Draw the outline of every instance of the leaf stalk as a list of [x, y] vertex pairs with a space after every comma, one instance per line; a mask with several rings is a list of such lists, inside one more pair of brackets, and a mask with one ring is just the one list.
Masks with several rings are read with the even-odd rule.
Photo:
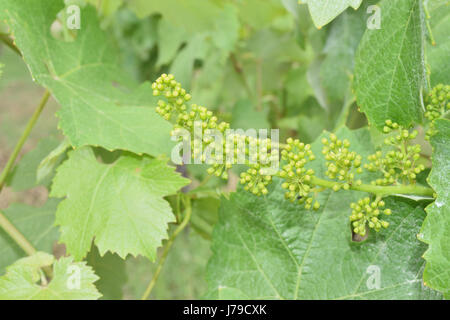
[[42, 98], [38, 107], [33, 114], [26, 127], [15, 147], [8, 161], [0, 175], [0, 191], [2, 190], [6, 182], [7, 177], [13, 168], [16, 160], [23, 146], [30, 134], [39, 117], [47, 102], [50, 96], [49, 90], [46, 90]]
[[191, 201], [189, 197], [185, 197], [185, 206], [186, 206], [184, 219], [183, 220], [170, 237], [165, 247], [162, 255], [158, 263], [157, 269], [154, 274], [141, 299], [142, 300], [147, 300], [151, 293], [158, 279], [164, 265], [165, 261], [172, 246], [176, 237], [184, 230], [188, 223], [191, 217], [192, 213]]

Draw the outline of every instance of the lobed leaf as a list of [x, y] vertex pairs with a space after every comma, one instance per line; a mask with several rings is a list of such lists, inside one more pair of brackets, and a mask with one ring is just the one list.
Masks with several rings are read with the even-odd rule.
[[51, 197], [65, 198], [58, 207], [56, 215], [56, 224], [60, 226], [61, 236], [60, 241], [65, 244], [68, 252], [77, 260], [84, 258], [90, 249], [93, 239], [102, 256], [108, 251], [115, 253], [124, 258], [129, 254], [136, 255], [141, 254], [152, 260], [156, 259], [156, 250], [167, 236], [168, 223], [176, 221], [170, 207], [163, 197], [175, 193], [190, 181], [183, 178], [164, 162], [160, 160], [146, 158], [142, 159], [132, 155], [124, 155], [110, 165], [98, 162], [92, 150], [86, 147], [69, 152], [69, 159], [58, 168], [51, 191]]
[[430, 139], [433, 148], [432, 163], [432, 170], [427, 180], [438, 196], [434, 202], [426, 208], [428, 214], [424, 222], [418, 238], [429, 245], [428, 249], [423, 256], [427, 262], [425, 268], [423, 278], [425, 284], [436, 290], [443, 292], [446, 299], [450, 299], [450, 160], [450, 120], [436, 120], [435, 125], [438, 133]]
[[[101, 295], [93, 284], [98, 278], [93, 272], [91, 268], [87, 266], [85, 262], [73, 262], [73, 257], [64, 257], [56, 261], [52, 255], [38, 251], [35, 255], [20, 259], [7, 268], [7, 272], [5, 276], [0, 277], [0, 300], [89, 300], [98, 299]], [[53, 276], [49, 284], [39, 283], [40, 277], [40, 268], [53, 266]]]
[[72, 42], [67, 42], [54, 38], [51, 33], [51, 27], [58, 13], [65, 8], [63, 0], [40, 1], [28, 0], [19, 1], [11, 0], [1, 0], [0, 16], [6, 20], [15, 38], [15, 42], [29, 68], [34, 80], [49, 90], [62, 107], [58, 114], [60, 121], [59, 126], [74, 147], [89, 145], [101, 146], [108, 150], [123, 149], [138, 153], [146, 153], [154, 156], [170, 152], [172, 144], [168, 138], [171, 128], [170, 124], [159, 117], [154, 110], [156, 103], [149, 83], [138, 85], [119, 68], [119, 55], [104, 31], [100, 29], [95, 8], [88, 6], [80, 10], [81, 26]]

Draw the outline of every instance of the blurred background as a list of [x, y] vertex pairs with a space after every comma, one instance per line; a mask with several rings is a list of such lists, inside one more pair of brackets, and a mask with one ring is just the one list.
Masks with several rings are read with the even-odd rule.
[[[331, 23], [319, 30], [312, 22], [306, 5], [299, 5], [297, 0], [105, 0], [78, 0], [65, 3], [84, 5], [88, 3], [96, 7], [102, 25], [121, 52], [123, 68], [139, 82], [153, 81], [163, 72], [172, 73], [193, 96], [193, 101], [215, 111], [220, 119], [229, 121], [233, 128], [280, 128], [280, 139], [295, 136], [306, 142], [311, 142], [324, 130], [330, 130], [345, 123], [353, 129], [367, 124], [365, 118], [357, 110], [351, 90], [353, 59], [357, 45], [364, 32], [367, 16], [365, 8], [372, 1], [365, 1], [359, 10], [348, 9]], [[155, 299], [198, 299], [206, 290], [204, 270], [210, 254], [208, 241], [214, 222], [217, 218], [218, 202], [216, 195], [206, 194], [203, 198], [195, 200], [192, 227], [177, 239], [151, 297]], [[0, 167], [4, 166], [14, 146], [43, 94], [44, 90], [33, 82], [26, 66], [20, 56], [8, 47], [0, 43], [0, 63], [4, 64], [3, 74], [0, 78]], [[62, 137], [57, 128], [58, 120], [54, 114], [60, 106], [51, 99], [22, 151], [23, 161], [27, 160], [27, 168], [17, 168], [10, 179], [9, 186], [0, 194], [0, 209], [6, 208], [14, 201], [36, 206], [46, 203], [48, 185], [29, 188], [29, 176], [34, 174], [39, 161], [57, 146]], [[107, 298], [139, 299], [155, 267], [144, 258], [129, 258], [124, 262], [113, 255], [107, 255], [102, 266], [117, 270], [114, 282], [128, 282], [124, 288], [113, 289]], [[197, 184], [205, 178], [206, 170], [200, 166], [189, 166], [183, 170]], [[217, 188], [234, 190], [239, 167], [227, 184], [218, 179], [211, 179], [207, 185]], [[55, 36], [70, 41], [71, 33], [56, 26], [53, 30]], [[101, 259], [94, 251], [88, 259]], [[0, 32], [7, 33], [7, 27], [0, 24]], [[112, 285], [105, 280], [102, 286]]]

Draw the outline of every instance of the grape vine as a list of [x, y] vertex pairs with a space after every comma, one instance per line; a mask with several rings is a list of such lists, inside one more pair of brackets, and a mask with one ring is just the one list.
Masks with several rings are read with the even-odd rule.
[[450, 299], [449, 253], [450, 165], [449, 5], [447, 1], [403, 0], [373, 0], [297, 1], [247, 1], [191, 0], [152, 1], [98, 0], [0, 0], [0, 87], [3, 99], [0, 110], [0, 162], [4, 160], [0, 173], [0, 299], [198, 299]]

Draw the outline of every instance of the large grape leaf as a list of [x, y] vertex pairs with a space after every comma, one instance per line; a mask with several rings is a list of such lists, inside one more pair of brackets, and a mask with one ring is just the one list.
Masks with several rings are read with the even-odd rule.
[[53, 37], [50, 32], [51, 26], [57, 15], [64, 7], [63, 0], [36, 1], [32, 0], [16, 1], [12, 0], [0, 0], [0, 16], [6, 20], [15, 38], [15, 43], [21, 51], [35, 81], [47, 88], [62, 107], [58, 114], [60, 121], [59, 125], [73, 146], [94, 145], [103, 147], [109, 150], [122, 149], [153, 155], [169, 152], [172, 144], [167, 137], [171, 129], [170, 125], [154, 112], [155, 100], [149, 83], [138, 85], [119, 68], [119, 55], [104, 31], [100, 29], [95, 8], [88, 6], [81, 10], [81, 29], [77, 31], [76, 39], [72, 42], [64, 42]]
[[369, 122], [379, 128], [383, 127], [385, 120], [389, 119], [406, 126], [412, 123], [421, 121], [421, 90], [424, 82], [423, 39], [423, 24], [421, 18], [421, 1], [415, 0], [394, 1], [384, 0], [380, 2], [381, 18], [381, 29], [366, 29], [355, 58], [355, 80], [354, 84], [358, 105], [368, 118]]
[[[220, 297], [219, 291], [224, 287], [235, 289], [227, 291], [226, 297], [231, 299], [233, 292], [240, 292], [236, 298], [245, 297], [253, 299], [273, 298], [284, 299], [417, 299], [440, 298], [439, 294], [423, 286], [421, 276], [425, 261], [421, 257], [426, 247], [415, 238], [425, 214], [421, 205], [409, 199], [391, 197], [386, 199], [386, 206], [392, 209], [393, 214], [387, 218], [391, 226], [377, 234], [372, 233], [365, 242], [352, 242], [349, 218], [349, 203], [366, 195], [360, 192], [346, 191], [333, 192], [326, 191], [319, 193], [319, 201], [323, 204], [318, 211], [306, 211], [299, 205], [285, 200], [280, 181], [276, 180], [267, 198], [253, 196], [241, 189], [228, 200], [222, 199], [218, 223], [213, 231], [212, 256], [207, 269], [207, 279], [211, 297]], [[372, 148], [367, 130], [351, 132], [344, 128], [337, 134], [350, 140], [352, 144], [352, 149], [365, 155]], [[319, 176], [323, 176], [323, 160], [316, 160], [315, 168]], [[373, 286], [373, 272], [379, 271], [379, 286]], [[320, 141], [313, 144], [315, 154], [321, 151]]]
[[[38, 208], [29, 206], [22, 204], [13, 204], [3, 212], [6, 217], [25, 237], [37, 250], [51, 253], [53, 248], [54, 243], [58, 240], [59, 234], [57, 229], [54, 225], [56, 208], [59, 201], [55, 199], [51, 199], [43, 206]], [[3, 273], [6, 267], [18, 259], [25, 256], [25, 252], [0, 228], [0, 274]]]
[[450, 83], [450, 64], [448, 63], [450, 60], [450, 39], [449, 35], [450, 25], [450, 0], [434, 0], [432, 1], [427, 1], [427, 4], [430, 16], [430, 24], [436, 44], [434, 45], [428, 42], [427, 47], [427, 62], [430, 66], [431, 77], [431, 85], [434, 86], [440, 83], [446, 84]]
[[435, 289], [443, 292], [446, 299], [450, 299], [450, 120], [437, 120], [435, 125], [438, 133], [430, 139], [433, 147], [432, 161], [433, 165], [428, 181], [437, 194], [437, 200], [425, 209], [428, 213], [418, 238], [430, 245], [424, 256], [427, 262], [425, 268], [423, 277], [425, 284]]
[[154, 261], [156, 254], [156, 249], [167, 236], [168, 223], [175, 221], [170, 206], [162, 197], [175, 193], [189, 182], [183, 178], [163, 161], [159, 160], [146, 158], [142, 159], [130, 154], [122, 156], [110, 165], [98, 162], [91, 148], [86, 147], [69, 152], [69, 159], [58, 168], [52, 185], [51, 196], [61, 198], [65, 197], [58, 207], [56, 215], [56, 224], [61, 226], [61, 240], [66, 246], [68, 252], [77, 260], [84, 258], [89, 250], [93, 239], [102, 256], [108, 251], [115, 253], [124, 258], [129, 254], [135, 255], [142, 254]]
[[[101, 295], [93, 284], [98, 278], [93, 272], [91, 268], [84, 262], [73, 262], [73, 257], [63, 257], [56, 262], [53, 256], [43, 252], [37, 252], [35, 255], [20, 259], [7, 268], [6, 274], [0, 278], [0, 300], [89, 300], [98, 299]], [[43, 267], [48, 267], [53, 265], [53, 276], [51, 280], [48, 284], [39, 283], [40, 277], [39, 269]]]
[[319, 29], [330, 22], [346, 9], [349, 7], [353, 7], [356, 11], [361, 4], [362, 0], [304, 0], [307, 4], [314, 23]]

